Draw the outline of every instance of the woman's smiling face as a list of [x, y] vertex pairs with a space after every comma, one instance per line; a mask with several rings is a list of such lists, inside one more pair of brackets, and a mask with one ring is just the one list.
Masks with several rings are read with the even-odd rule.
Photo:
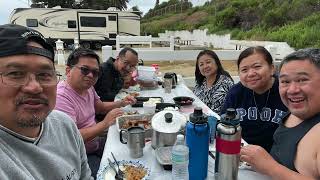
[[198, 62], [198, 66], [201, 74], [207, 78], [211, 76], [213, 76], [217, 74], [217, 69], [218, 69], [217, 65], [215, 61], [210, 55], [206, 54], [205, 54], [199, 58]]
[[239, 77], [242, 84], [246, 87], [255, 91], [256, 92], [262, 92], [266, 91], [269, 87], [272, 80], [272, 76], [274, 73], [274, 66], [269, 64], [268, 63], [263, 55], [259, 53], [255, 53], [243, 59], [239, 65]]

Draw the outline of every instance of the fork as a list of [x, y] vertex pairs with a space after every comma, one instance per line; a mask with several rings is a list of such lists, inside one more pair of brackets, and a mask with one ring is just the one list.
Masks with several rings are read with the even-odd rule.
[[113, 153], [111, 151], [111, 154], [114, 160], [118, 167], [118, 175], [123, 178], [125, 174], [120, 168], [120, 167], [117, 160], [116, 159]]
[[117, 173], [115, 175], [115, 179], [118, 180], [123, 180], [123, 176], [119, 176], [119, 175], [115, 167], [114, 166], [114, 165], [109, 158], [107, 158], [110, 166], [115, 173]]

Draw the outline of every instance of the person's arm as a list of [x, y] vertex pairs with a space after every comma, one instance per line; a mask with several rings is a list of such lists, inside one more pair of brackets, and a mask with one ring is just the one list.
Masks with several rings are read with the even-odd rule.
[[109, 112], [111, 110], [116, 108], [120, 108], [126, 106], [130, 104], [134, 104], [136, 103], [136, 99], [132, 96], [129, 95], [124, 98], [124, 99], [112, 102], [102, 102], [101, 100], [97, 100], [95, 105], [95, 109], [96, 113], [100, 113], [105, 114]]
[[249, 163], [252, 167], [254, 169], [258, 172], [269, 176], [274, 180], [315, 180], [314, 178], [305, 176], [289, 169], [275, 161], [268, 152], [261, 147], [256, 145], [248, 145], [241, 148], [240, 156], [240, 160]]
[[[96, 137], [104, 132], [105, 129], [112, 125], [115, 120], [116, 117], [121, 115], [124, 113], [119, 109], [112, 112], [111, 110], [105, 118], [104, 119], [104, 120], [90, 127], [84, 128], [79, 129], [81, 135], [84, 141], [85, 142], [89, 141]], [[74, 122], [75, 122], [78, 126], [75, 106], [71, 100], [69, 100], [68, 96], [67, 96], [63, 94], [57, 94], [57, 101], [55, 109], [62, 111], [69, 115]]]
[[112, 110], [105, 116], [105, 117], [102, 121], [90, 127], [86, 128], [79, 129], [80, 132], [85, 142], [89, 141], [93, 139], [103, 133], [105, 129], [106, 129], [114, 123], [116, 119], [116, 117], [123, 115], [123, 111], [121, 109], [117, 108]]

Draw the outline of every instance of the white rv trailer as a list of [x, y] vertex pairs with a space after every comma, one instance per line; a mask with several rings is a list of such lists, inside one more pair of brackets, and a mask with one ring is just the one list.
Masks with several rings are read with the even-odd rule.
[[13, 10], [10, 17], [10, 23], [29, 27], [37, 30], [43, 34], [48, 40], [52, 44], [59, 39], [65, 42], [66, 46], [73, 44], [75, 38], [78, 38], [81, 45], [86, 48], [100, 49], [102, 45], [115, 45], [117, 35], [125, 35], [136, 36], [140, 35], [140, 11], [130, 11], [108, 10], [102, 10], [80, 9], [50, 8], [18, 8]]

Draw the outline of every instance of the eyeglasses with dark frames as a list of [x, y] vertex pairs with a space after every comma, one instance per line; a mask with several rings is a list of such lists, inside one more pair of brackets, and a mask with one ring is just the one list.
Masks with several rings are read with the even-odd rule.
[[8, 70], [10, 71], [6, 71], [0, 72], [1, 79], [2, 83], [8, 86], [15, 87], [25, 86], [29, 81], [31, 79], [31, 75], [33, 75], [36, 81], [42, 86], [50, 86], [57, 85], [62, 75], [58, 72], [54, 70], [46, 70], [34, 72], [31, 72], [19, 70]]
[[70, 67], [74, 67], [78, 68], [83, 75], [86, 76], [90, 73], [92, 73], [93, 77], [96, 78], [100, 76], [101, 74], [100, 70], [95, 69], [91, 69], [85, 66], [78, 66], [74, 65]]
[[120, 58], [121, 62], [125, 65], [126, 70], [131, 71], [137, 70], [136, 69], [136, 65], [130, 65], [128, 61], [129, 60], [126, 60], [121, 57]]

